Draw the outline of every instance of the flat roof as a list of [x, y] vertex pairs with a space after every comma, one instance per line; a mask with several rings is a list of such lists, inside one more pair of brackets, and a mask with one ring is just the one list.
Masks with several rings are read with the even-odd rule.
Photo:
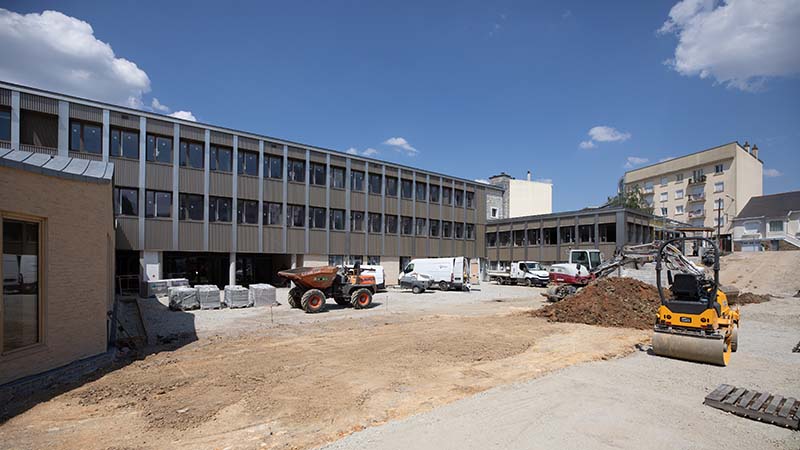
[[[685, 158], [702, 153], [712, 151], [732, 144], [736, 144], [736, 146], [744, 151], [746, 151], [742, 145], [736, 140], [729, 142], [712, 147], [690, 153], [644, 166], [629, 170], [625, 171], [625, 175], [656, 166], [673, 162], [678, 161], [681, 159]], [[759, 158], [755, 158], [760, 162], [763, 164], [763, 161]], [[748, 154], [752, 156], [749, 152]]]
[[0, 149], [0, 166], [19, 169], [50, 176], [87, 182], [104, 184], [112, 182], [114, 167], [113, 162], [107, 162], [60, 156], [55, 156], [39, 153], [9, 149]]
[[502, 192], [504, 190], [497, 186], [463, 178], [405, 165], [362, 156], [349, 154], [342, 151], [304, 144], [297, 142], [225, 127], [218, 126], [196, 121], [190, 121], [166, 115], [84, 98], [68, 94], [57, 93], [43, 89], [27, 86], [0, 80], [0, 88], [15, 90], [36, 95], [43, 95], [58, 99], [130, 114], [200, 128], [204, 128], [214, 131], [232, 134], [258, 140], [267, 140], [277, 143], [332, 154], [339, 156], [398, 168], [448, 178], [475, 186], [481, 186]]

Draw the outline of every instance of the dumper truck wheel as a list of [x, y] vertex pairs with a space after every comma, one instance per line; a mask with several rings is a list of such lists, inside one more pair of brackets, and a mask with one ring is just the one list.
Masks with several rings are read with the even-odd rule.
[[373, 296], [371, 291], [365, 288], [361, 288], [354, 291], [351, 296], [351, 304], [354, 308], [359, 309], [367, 308], [371, 305]]
[[300, 289], [296, 287], [291, 288], [288, 294], [288, 302], [291, 308], [300, 308], [302, 293]]
[[301, 299], [301, 306], [303, 310], [307, 313], [315, 313], [320, 311], [324, 308], [326, 300], [325, 296], [323, 292], [317, 289], [310, 289], [304, 293]]
[[444, 291], [448, 291], [450, 287], [449, 283], [448, 283], [444, 281], [440, 281], [438, 285], [440, 290]]

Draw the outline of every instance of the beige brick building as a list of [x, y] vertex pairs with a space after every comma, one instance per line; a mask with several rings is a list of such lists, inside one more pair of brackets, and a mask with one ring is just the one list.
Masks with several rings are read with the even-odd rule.
[[26, 376], [40, 373], [106, 351], [108, 339], [108, 311], [112, 309], [113, 290], [114, 221], [111, 201], [113, 164], [69, 158], [52, 158], [46, 155], [0, 148], [0, 247], [4, 251], [2, 260], [3, 286], [0, 302], [0, 385]]
[[712, 228], [722, 236], [724, 248], [730, 250], [731, 221], [744, 207], [752, 197], [762, 195], [762, 180], [763, 164], [759, 157], [757, 145], [752, 147], [746, 142], [743, 147], [737, 141], [626, 172], [624, 178], [624, 189], [629, 190], [641, 188], [648, 202], [653, 206], [655, 214], [696, 226]]

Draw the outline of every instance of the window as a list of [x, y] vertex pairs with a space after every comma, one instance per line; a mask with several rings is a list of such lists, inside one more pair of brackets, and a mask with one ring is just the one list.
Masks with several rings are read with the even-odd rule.
[[172, 147], [173, 139], [170, 137], [158, 136], [149, 134], [147, 135], [146, 156], [146, 160], [155, 162], [168, 163], [172, 163]]
[[526, 245], [525, 238], [526, 238], [526, 234], [524, 230], [515, 230], [513, 233], [513, 243], [515, 247], [521, 247]]
[[455, 190], [455, 195], [454, 193], [455, 201], [455, 206], [458, 207], [463, 207], [464, 205], [464, 192], [461, 190]]
[[350, 231], [364, 232], [364, 212], [360, 211], [350, 211], [350, 226], [351, 224]]
[[334, 230], [341, 231], [345, 230], [345, 211], [341, 209], [330, 209], [330, 217], [331, 229]]
[[180, 193], [179, 196], [179, 220], [193, 220], [200, 221], [204, 220], [204, 196], [202, 195]]
[[676, 200], [683, 199], [684, 197], [684, 190], [682, 189], [680, 189], [675, 191], [675, 198]]
[[425, 183], [417, 182], [416, 185], [416, 200], [422, 202], [426, 201], [427, 195], [427, 184]]
[[475, 238], [475, 228], [474, 224], [466, 224], [465, 227], [465, 238], [469, 240], [474, 240]]
[[667, 177], [661, 177], [660, 182], [661, 186], [666, 186], [667, 184]]
[[463, 239], [464, 237], [464, 224], [459, 222], [458, 222], [454, 224], [455, 236], [456, 239]]
[[404, 199], [412, 199], [413, 191], [412, 185], [412, 181], [403, 179], [402, 181], [401, 179], [401, 197]]
[[347, 259], [346, 263], [350, 266], [354, 266], [357, 264], [363, 264], [363, 257], [360, 255], [350, 255]]
[[305, 161], [296, 159], [289, 158], [288, 161], [288, 181], [291, 181], [301, 183], [305, 183]]
[[414, 233], [418, 236], [423, 236], [427, 235], [427, 226], [426, 219], [424, 218], [416, 218], [416, 233]]
[[528, 230], [528, 245], [539, 245], [541, 242], [540, 230], [537, 227], [536, 229], [532, 228]]
[[497, 234], [499, 235], [498, 236], [499, 246], [504, 247], [508, 247], [510, 244], [511, 236], [510, 231], [502, 231]]
[[283, 179], [283, 157], [274, 155], [264, 155], [264, 175], [266, 178], [277, 179]]
[[238, 174], [258, 177], [258, 153], [256, 152], [243, 150], [239, 149], [237, 153], [238, 165]]
[[660, 195], [660, 201], [662, 202], [666, 202], [668, 199], [668, 193], [666, 192], [661, 192]]
[[440, 186], [436, 185], [430, 185], [429, 188], [429, 195], [430, 199], [429, 199], [431, 203], [439, 203], [440, 199]]
[[714, 169], [716, 174], [723, 173], [723, 164], [716, 164]]
[[661, 216], [665, 216], [664, 217], [668, 216], [668, 208], [664, 207], [663, 207], [659, 209], [661, 210]]
[[139, 156], [139, 137], [138, 132], [112, 128], [110, 132], [110, 156], [121, 157], [138, 160]]
[[2, 318], [3, 322], [2, 351], [6, 352], [37, 344], [40, 340], [40, 327], [39, 320], [42, 303], [39, 294], [40, 266], [39, 223], [2, 218], [3, 240], [3, 297]]
[[326, 186], [326, 165], [321, 163], [312, 162], [310, 166], [310, 184], [323, 187]]
[[210, 170], [213, 171], [228, 172], [228, 173], [232, 172], [232, 149], [218, 146], [210, 146]]
[[724, 227], [725, 225], [725, 218], [724, 216], [722, 217], [714, 217], [714, 227]]
[[470, 191], [466, 191], [466, 207], [469, 208], [474, 208], [474, 192]]
[[70, 128], [70, 151], [83, 152], [97, 154], [102, 154], [102, 131], [101, 126], [76, 121], [72, 121]]
[[282, 204], [280, 203], [269, 202], [265, 202], [263, 213], [263, 225], [275, 225], [279, 226], [282, 225]]
[[692, 171], [692, 177], [693, 181], [699, 181], [703, 179], [704, 177], [704, 171], [701, 167], [701, 169], [697, 169]]
[[172, 205], [172, 192], [166, 192], [147, 190], [145, 193], [146, 206], [145, 213], [145, 217], [150, 218], [167, 218], [171, 217]]
[[397, 197], [398, 193], [398, 179], [394, 177], [390, 177], [386, 176], [386, 195], [392, 197]]
[[203, 143], [180, 140], [179, 161], [180, 166], [200, 169], [204, 169], [204, 145]]
[[724, 182], [720, 182], [722, 181], [718, 182], [715, 182], [714, 187], [714, 192], [716, 193], [723, 192], [724, 190]]
[[684, 179], [684, 174], [680, 173], [678, 174], [676, 174], [676, 182], [682, 182]]
[[364, 191], [364, 180], [365, 174], [363, 171], [351, 170], [351, 190], [354, 191], [360, 191], [358, 192]]
[[370, 265], [380, 265], [381, 259], [381, 258], [382, 257], [373, 255], [374, 256], [367, 256], [367, 264]]
[[401, 218], [401, 234], [406, 235], [412, 235], [413, 231], [413, 222], [411, 217], [403, 216]]
[[238, 199], [237, 202], [237, 223], [242, 224], [258, 224], [258, 202], [256, 201]]
[[286, 220], [287, 226], [301, 228], [305, 227], [305, 206], [301, 205], [287, 205], [287, 209]]
[[138, 216], [138, 189], [132, 188], [127, 188], [115, 187], [113, 192], [114, 200], [114, 212], [115, 216]]
[[400, 259], [400, 266], [403, 271], [403, 273], [408, 273], [412, 271], [413, 271], [413, 265], [410, 265], [411, 257], [405, 256], [401, 256]]
[[653, 191], [653, 182], [651, 181], [646, 181], [644, 184], [644, 193], [652, 193]]
[[11, 141], [11, 112], [6, 109], [0, 109], [0, 140], [5, 141]]
[[309, 207], [309, 227], [316, 229], [326, 229], [326, 209], [319, 207]]
[[380, 233], [382, 229], [382, 218], [380, 213], [368, 213], [368, 223], [369, 229], [368, 227], [369, 232], [374, 233]]
[[443, 203], [446, 205], [451, 205], [452, 203], [452, 188], [448, 187], [443, 187], [442, 189], [442, 193]]
[[330, 187], [338, 189], [345, 189], [345, 169], [340, 167], [331, 166], [331, 174]]
[[498, 208], [494, 207], [493, 206], [490, 210], [490, 217], [493, 218], [497, 218], [498, 216]]
[[497, 243], [497, 233], [493, 232], [487, 232], [486, 235], [486, 242], [488, 247], [496, 247]]
[[433, 237], [438, 237], [440, 232], [440, 227], [441, 223], [440, 220], [432, 219], [430, 220], [429, 221], [429, 228], [430, 236]]
[[369, 174], [369, 192], [372, 194], [376, 194], [380, 195], [382, 192], [382, 176], [379, 174]]
[[334, 266], [343, 266], [344, 264], [344, 256], [342, 255], [330, 255], [329, 258], [329, 265]]
[[451, 238], [452, 236], [452, 222], [448, 221], [443, 221], [442, 224], [442, 237], [447, 238]]
[[579, 225], [578, 234], [579, 242], [583, 243], [587, 243], [594, 242], [594, 225]]
[[724, 209], [724, 199], [720, 198], [721, 199], [716, 199], [714, 202], [714, 206], [715, 210], [720, 210]]
[[389, 234], [397, 234], [398, 228], [398, 220], [397, 216], [393, 215], [387, 215], [386, 218], [386, 233]]
[[212, 197], [209, 198], [209, 222], [231, 222], [232, 214], [232, 201], [230, 198], [222, 197]]
[[676, 215], [680, 215], [684, 214], [684, 206], [682, 205], [677, 205], [675, 208], [675, 213]]
[[561, 243], [575, 243], [575, 231], [574, 226], [566, 226], [560, 228], [561, 236]]
[[783, 223], [783, 221], [777, 220], [775, 221], [769, 221], [769, 231], [772, 232], [783, 232], [784, 228]]
[[543, 229], [543, 239], [544, 245], [557, 245], [557, 233], [556, 235], [557, 228], [553, 227]]

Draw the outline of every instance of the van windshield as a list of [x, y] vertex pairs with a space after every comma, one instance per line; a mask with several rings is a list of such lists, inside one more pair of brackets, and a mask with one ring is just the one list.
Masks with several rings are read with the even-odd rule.
[[412, 263], [410, 264], [408, 264], [404, 270], [404, 273], [408, 273], [413, 271], [414, 269], [414, 264]]

